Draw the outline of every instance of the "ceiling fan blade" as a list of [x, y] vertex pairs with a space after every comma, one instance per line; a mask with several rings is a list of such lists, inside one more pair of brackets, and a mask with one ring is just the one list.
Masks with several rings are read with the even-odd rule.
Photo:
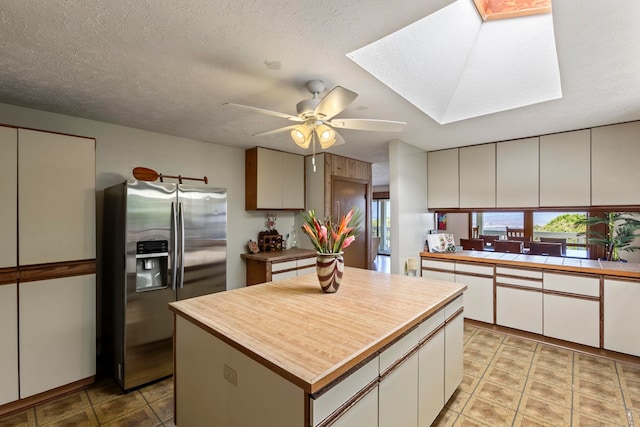
[[357, 93], [336, 85], [324, 98], [323, 97], [314, 111], [314, 115], [319, 118], [324, 120], [326, 119], [330, 119], [344, 110], [347, 106], [353, 102], [358, 95]]
[[372, 131], [395, 132], [399, 132], [403, 130], [407, 123], [405, 122], [383, 120], [367, 119], [346, 119], [338, 118], [327, 123], [334, 127], [342, 129], [348, 129]]
[[345, 144], [345, 140], [344, 139], [338, 132], [334, 130], [335, 131], [335, 135], [336, 141], [333, 145], [333, 146], [337, 146]]
[[296, 116], [269, 110], [244, 105], [232, 103], [225, 103], [221, 105], [236, 107], [256, 112], [273, 116], [284, 118], [289, 120], [298, 122], [302, 122], [303, 120]]
[[295, 128], [300, 125], [290, 125], [292, 126], [288, 126], [267, 131], [254, 134], [251, 136], [263, 136], [278, 133], [283, 132], [294, 129]]

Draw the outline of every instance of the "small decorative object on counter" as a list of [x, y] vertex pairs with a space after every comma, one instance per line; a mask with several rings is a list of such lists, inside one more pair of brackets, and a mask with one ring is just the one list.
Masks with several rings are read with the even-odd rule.
[[271, 231], [275, 230], [276, 222], [277, 218], [277, 214], [268, 212], [266, 215], [266, 224], [269, 231]]
[[322, 291], [326, 293], [332, 293], [337, 291], [340, 285], [344, 269], [343, 250], [351, 244], [358, 235], [361, 219], [361, 213], [354, 206], [346, 215], [341, 217], [337, 225], [330, 219], [320, 222], [315, 215], [315, 211], [301, 212], [304, 222], [302, 229], [309, 237], [313, 246], [317, 252], [316, 269]]
[[255, 254], [260, 252], [257, 241], [249, 240], [248, 245], [249, 251], [251, 254]]
[[277, 230], [268, 230], [260, 232], [258, 236], [258, 246], [261, 252], [268, 252], [281, 251], [283, 248], [283, 242], [282, 235], [279, 234]]

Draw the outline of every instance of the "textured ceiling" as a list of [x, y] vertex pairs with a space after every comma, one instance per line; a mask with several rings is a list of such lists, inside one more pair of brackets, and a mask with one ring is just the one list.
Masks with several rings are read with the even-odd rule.
[[20, 0], [0, 0], [0, 102], [46, 110], [216, 143], [246, 147], [259, 145], [303, 154], [285, 133], [260, 137], [249, 135], [289, 124], [286, 120], [222, 106], [227, 101], [294, 114], [297, 101], [310, 97], [303, 84], [314, 77], [325, 80], [328, 89], [338, 84], [361, 94], [339, 117], [369, 118], [406, 121], [408, 125], [401, 134], [341, 130], [347, 143], [329, 151], [374, 163], [374, 184], [384, 185], [389, 139], [396, 138], [426, 150], [488, 142], [640, 119], [640, 1], [619, 0], [603, 9], [601, 0], [553, 0], [553, 21], [563, 98], [445, 125], [440, 125], [350, 60], [345, 55], [451, 4], [452, 0], [407, 0], [397, 4], [386, 0], [309, 2], [288, 0], [237, 1], [183, 0]]

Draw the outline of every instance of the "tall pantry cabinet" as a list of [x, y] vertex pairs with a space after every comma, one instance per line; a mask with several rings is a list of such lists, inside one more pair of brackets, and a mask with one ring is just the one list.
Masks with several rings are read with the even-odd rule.
[[3, 201], [0, 207], [0, 339], [3, 343], [0, 354], [0, 415], [92, 382], [95, 375], [95, 157], [95, 139], [18, 128], [0, 127], [0, 196]]

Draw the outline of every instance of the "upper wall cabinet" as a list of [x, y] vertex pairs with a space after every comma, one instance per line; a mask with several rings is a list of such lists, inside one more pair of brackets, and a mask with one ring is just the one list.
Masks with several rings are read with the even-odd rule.
[[494, 208], [496, 205], [496, 144], [486, 144], [474, 146], [459, 148], [459, 161], [460, 169], [459, 174], [460, 184], [460, 208]]
[[428, 152], [427, 157], [427, 189], [428, 209], [447, 208], [459, 208], [459, 177], [458, 148], [438, 151]]
[[592, 128], [591, 185], [591, 204], [595, 206], [612, 205], [640, 205], [640, 193], [637, 189], [640, 178], [640, 167], [638, 163], [640, 156], [640, 121], [615, 125]]
[[537, 207], [539, 202], [539, 137], [497, 143], [496, 148], [496, 207], [515, 207]]
[[245, 210], [300, 210], [304, 209], [304, 186], [305, 182], [304, 167], [304, 157], [299, 155], [257, 147], [245, 151]]
[[95, 258], [95, 140], [86, 138], [22, 129], [18, 129], [18, 178], [19, 208], [18, 234], [20, 239], [19, 258], [21, 265], [91, 259]]
[[17, 222], [17, 128], [0, 127], [0, 166], [0, 197], [2, 201], [0, 205], [0, 244], [0, 268], [13, 267], [17, 266], [17, 230], [16, 226]]
[[591, 197], [590, 154], [590, 129], [540, 136], [540, 207], [589, 206]]

